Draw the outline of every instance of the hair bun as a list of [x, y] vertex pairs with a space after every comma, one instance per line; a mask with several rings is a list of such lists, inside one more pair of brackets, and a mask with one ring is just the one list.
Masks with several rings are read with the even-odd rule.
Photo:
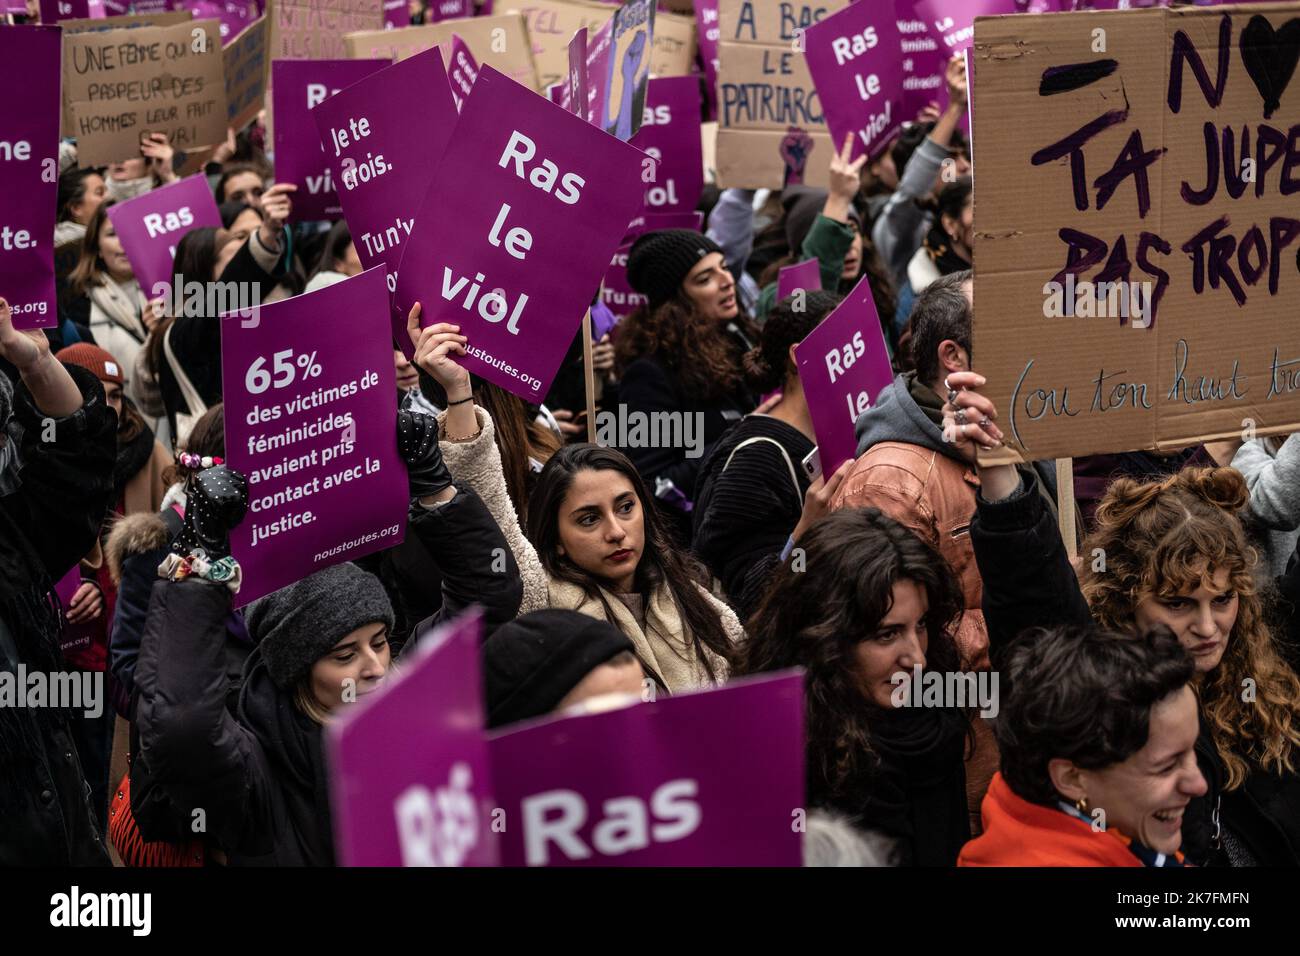
[[776, 389], [781, 383], [778, 376], [765, 357], [761, 347], [754, 347], [747, 351], [742, 358], [742, 363], [744, 375], [750, 385], [754, 390], [765, 394]]
[[1228, 467], [1187, 468], [1176, 476], [1176, 482], [1189, 492], [1231, 513], [1241, 510], [1246, 504], [1249, 498], [1249, 492], [1244, 477], [1236, 469]]
[[1099, 524], [1127, 524], [1140, 512], [1149, 506], [1165, 487], [1164, 482], [1144, 482], [1128, 477], [1120, 477], [1110, 484], [1097, 508], [1096, 519]]

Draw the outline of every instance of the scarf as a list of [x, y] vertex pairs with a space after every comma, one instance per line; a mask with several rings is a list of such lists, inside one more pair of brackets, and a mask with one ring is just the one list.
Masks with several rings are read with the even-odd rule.
[[124, 445], [119, 444], [113, 470], [113, 502], [120, 502], [127, 485], [145, 465], [153, 455], [154, 433], [145, 425], [134, 439]]
[[81, 241], [85, 238], [86, 226], [69, 219], [56, 223], [54, 235], [54, 243], [56, 247]]
[[[114, 325], [118, 326], [139, 343], [143, 344], [147, 336], [142, 317], [146, 301], [137, 280], [133, 278], [121, 284], [105, 274], [101, 282], [90, 290], [89, 295], [93, 308], [99, 311]], [[93, 314], [90, 323], [95, 324]]]
[[943, 229], [941, 222], [936, 219], [923, 241], [924, 248], [941, 275], [947, 275], [971, 268], [971, 264], [957, 254], [952, 247], [952, 241]]
[[149, 192], [155, 187], [152, 175], [147, 175], [139, 178], [124, 180], [115, 180], [111, 178], [106, 178], [105, 183], [107, 198], [116, 202], [123, 202], [136, 198]]

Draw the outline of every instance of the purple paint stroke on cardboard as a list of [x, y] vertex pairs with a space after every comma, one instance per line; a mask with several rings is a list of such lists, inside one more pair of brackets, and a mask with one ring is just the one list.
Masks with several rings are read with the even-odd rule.
[[851, 134], [854, 142], [851, 158], [879, 156], [901, 128], [905, 118], [904, 105], [902, 40], [892, 6], [859, 2], [850, 4], [804, 31], [805, 58], [818, 94], [832, 140], [838, 146]]
[[640, 204], [642, 154], [484, 64], [421, 205], [399, 269], [395, 300], [403, 310], [422, 303], [422, 326], [440, 322], [456, 323], [468, 338], [468, 354], [461, 361], [469, 370], [532, 402], [545, 395], [626, 226]]
[[58, 326], [53, 246], [58, 188], [56, 177], [44, 173], [57, 169], [61, 107], [61, 30], [56, 26], [17, 25], [0, 29], [0, 60], [6, 63], [13, 77], [21, 78], [21, 93], [16, 86], [0, 102], [0, 197], [0, 292], [11, 307], [14, 328], [23, 330]]
[[293, 196], [292, 221], [299, 222], [341, 218], [342, 210], [334, 176], [309, 112], [333, 94], [390, 65], [390, 61], [375, 59], [340, 60], [277, 60], [271, 61], [276, 179], [280, 182], [291, 182], [298, 186]]
[[[176, 246], [185, 234], [197, 228], [222, 226], [221, 215], [205, 175], [196, 174], [109, 208], [107, 214], [132, 265], [135, 276], [147, 296], [168, 295], [172, 285]], [[208, 281], [206, 276], [187, 278], [201, 282]]]
[[800, 672], [785, 672], [728, 683], [725, 687], [684, 694], [601, 713], [552, 718], [488, 738], [494, 793], [512, 824], [502, 833], [501, 862], [508, 866], [801, 866], [801, 837], [791, 825], [792, 813], [804, 805], [803, 677]]
[[326, 739], [337, 859], [344, 866], [494, 866], [497, 861], [497, 837], [492, 831], [492, 797], [480, 666], [481, 611], [473, 610], [421, 637], [419, 644], [405, 652], [379, 689], [359, 699], [327, 726]]
[[396, 450], [396, 381], [387, 315], [389, 298], [382, 266], [322, 289], [256, 308], [252, 315], [228, 314], [222, 317], [222, 364], [227, 464], [249, 478], [250, 512], [232, 534], [232, 552], [245, 574], [236, 602], [238, 607], [299, 580], [322, 568], [394, 546], [404, 540], [409, 496], [407, 471]]
[[893, 378], [885, 341], [868, 280], [864, 276], [834, 311], [796, 347], [796, 363], [813, 422], [824, 476], [831, 475], [842, 463], [855, 458], [856, 444], [854, 425], [857, 417], [875, 402], [880, 392]]
[[[434, 47], [368, 75], [329, 98], [311, 111], [314, 133], [323, 150], [360, 260], [365, 269], [383, 264], [388, 270], [388, 289], [394, 290], [404, 246], [414, 226], [413, 215], [428, 189], [438, 161], [450, 141], [457, 122], [457, 111], [439, 48]], [[407, 329], [406, 313], [394, 307], [390, 310], [392, 339], [410, 359], [414, 353]], [[422, 103], [420, 122], [411, 122], [410, 103], [413, 96]]]
[[655, 180], [646, 187], [645, 210], [651, 213], [689, 212], [695, 209], [703, 190], [703, 165], [699, 118], [700, 112], [699, 84], [696, 77], [651, 78], [647, 90], [643, 124], [630, 142], [656, 160]]
[[776, 297], [778, 302], [791, 295], [797, 290], [816, 291], [821, 290], [820, 267], [819, 260], [814, 257], [792, 265], [783, 267], [779, 270]]

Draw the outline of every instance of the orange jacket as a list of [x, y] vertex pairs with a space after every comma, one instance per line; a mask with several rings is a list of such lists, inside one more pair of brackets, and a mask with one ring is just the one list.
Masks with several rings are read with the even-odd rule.
[[958, 865], [965, 867], [1082, 867], [1086, 866], [1139, 867], [1143, 864], [1128, 848], [1124, 837], [1110, 831], [1096, 831], [1087, 823], [1060, 810], [1029, 802], [1013, 793], [999, 772], [994, 777], [982, 804], [983, 834], [965, 845], [959, 854]]

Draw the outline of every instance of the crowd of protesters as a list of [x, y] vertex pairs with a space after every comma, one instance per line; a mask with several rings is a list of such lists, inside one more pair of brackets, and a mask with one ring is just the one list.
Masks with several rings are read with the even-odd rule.
[[[0, 314], [0, 670], [102, 671], [113, 709], [95, 720], [66, 708], [0, 708], [0, 863], [167, 865], [331, 864], [335, 861], [322, 730], [347, 703], [341, 689], [376, 690], [418, 633], [474, 604], [484, 608], [487, 721], [497, 728], [616, 692], [639, 695], [648, 680], [663, 697], [791, 667], [804, 669], [808, 862], [889, 865], [1231, 866], [1300, 863], [1300, 679], [1296, 675], [1300, 446], [1277, 438], [1076, 460], [1074, 488], [1058, 486], [1054, 463], [981, 466], [975, 450], [1000, 446], [999, 409], [984, 393], [972, 345], [972, 170], [961, 126], [968, 88], [960, 58], [947, 66], [947, 108], [923, 112], [874, 162], [834, 155], [825, 189], [705, 190], [706, 229], [646, 232], [628, 253], [627, 280], [645, 300], [591, 352], [603, 408], [691, 416], [701, 422], [703, 451], [587, 444], [579, 341], [542, 404], [530, 404], [465, 370], [466, 329], [410, 315], [409, 342], [393, 344], [397, 444], [409, 476], [409, 528], [401, 546], [324, 570], [235, 611], [230, 536], [247, 511], [247, 479], [225, 465], [219, 316], [179, 314], [141, 288], [106, 210], [174, 179], [185, 158], [157, 134], [142, 139], [140, 155], [106, 168], [81, 167], [68, 143], [58, 187], [58, 324], [41, 332], [15, 332], [6, 302]], [[175, 274], [187, 279], [255, 284], [262, 303], [313, 292], [362, 272], [346, 222], [290, 224], [294, 187], [276, 183], [260, 120], [215, 150], [205, 168], [224, 226], [190, 230], [175, 249]], [[862, 281], [868, 282], [896, 377], [856, 421], [857, 459], [812, 479], [802, 465], [817, 441], [794, 350]], [[1001, 706], [992, 718], [964, 706], [898, 708], [896, 674], [994, 672], [1000, 677]], [[779, 267], [816, 257], [824, 291], [777, 300]], [[1077, 501], [1082, 560], [1072, 562], [1057, 519], [1067, 497]], [[74, 566], [81, 581], [64, 607], [52, 588]], [[65, 650], [62, 628], [90, 627], [88, 646]], [[194, 806], [208, 815], [201, 836], [187, 825]]]

